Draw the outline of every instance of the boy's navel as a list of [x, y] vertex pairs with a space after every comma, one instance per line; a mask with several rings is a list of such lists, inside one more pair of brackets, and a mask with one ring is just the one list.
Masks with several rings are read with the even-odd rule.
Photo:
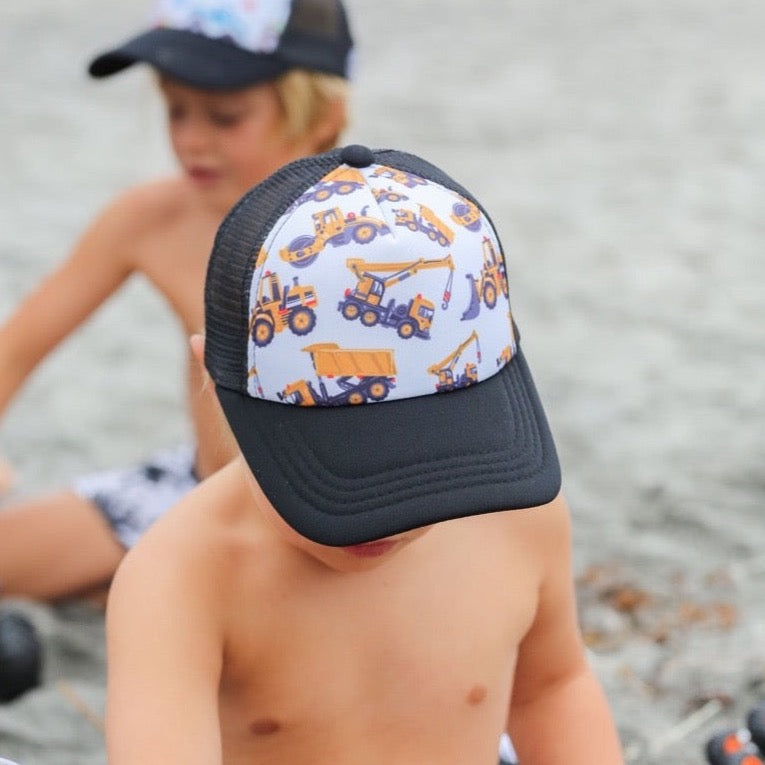
[[487, 687], [481, 684], [477, 684], [472, 687], [467, 696], [467, 703], [472, 706], [476, 706], [483, 702], [487, 694]]
[[270, 718], [265, 718], [260, 720], [256, 720], [250, 724], [250, 732], [255, 735], [268, 735], [273, 734], [279, 731], [281, 727], [279, 722]]

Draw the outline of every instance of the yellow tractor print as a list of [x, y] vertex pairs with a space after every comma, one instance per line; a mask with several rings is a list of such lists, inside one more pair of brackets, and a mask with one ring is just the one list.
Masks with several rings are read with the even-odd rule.
[[482, 245], [483, 262], [479, 279], [470, 274], [465, 275], [470, 284], [471, 296], [470, 303], [462, 316], [462, 320], [469, 320], [479, 316], [482, 301], [488, 309], [493, 309], [496, 305], [500, 290], [506, 299], [508, 295], [508, 285], [504, 259], [498, 256], [491, 241], [488, 237], [483, 237]]
[[312, 263], [320, 252], [328, 245], [336, 247], [353, 242], [357, 244], [366, 244], [372, 241], [376, 236], [390, 233], [390, 229], [384, 221], [366, 216], [366, 207], [358, 214], [351, 212], [345, 215], [339, 207], [313, 213], [314, 231], [313, 235], [302, 235], [295, 238], [288, 246], [281, 249], [279, 255], [282, 260], [296, 267], [305, 267]]
[[313, 286], [300, 286], [296, 276], [292, 285], [282, 287], [279, 277], [276, 273], [266, 272], [259, 282], [257, 298], [249, 323], [249, 331], [254, 343], [259, 347], [265, 347], [271, 342], [275, 334], [289, 328], [295, 335], [304, 336], [312, 331], [316, 322], [315, 309], [318, 302]]

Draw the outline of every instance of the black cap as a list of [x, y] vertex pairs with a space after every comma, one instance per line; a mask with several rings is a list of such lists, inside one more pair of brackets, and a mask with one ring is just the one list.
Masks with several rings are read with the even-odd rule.
[[205, 89], [235, 89], [274, 79], [288, 70], [299, 68], [345, 77], [349, 76], [349, 61], [353, 45], [345, 9], [339, 0], [265, 0], [249, 5], [233, 0], [217, 0], [213, 3], [159, 1], [153, 16], [154, 27], [97, 56], [90, 64], [88, 71], [93, 77], [100, 78], [116, 73], [138, 62], [148, 63], [162, 73], [188, 85]]
[[206, 361], [222, 408], [246, 460], [263, 491], [284, 520], [305, 537], [326, 545], [354, 545], [458, 517], [546, 504], [559, 493], [561, 478], [553, 440], [520, 345], [510, 306], [507, 267], [497, 233], [478, 200], [439, 169], [410, 153], [353, 146], [289, 163], [245, 195], [221, 224], [209, 263], [205, 287]]

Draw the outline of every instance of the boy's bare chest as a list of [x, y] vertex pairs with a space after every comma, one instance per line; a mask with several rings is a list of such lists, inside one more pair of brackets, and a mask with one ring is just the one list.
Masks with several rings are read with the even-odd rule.
[[479, 740], [491, 739], [494, 726], [501, 725], [508, 703], [517, 645], [532, 618], [535, 605], [533, 597], [507, 586], [500, 573], [481, 568], [471, 573], [458, 565], [452, 573], [428, 569], [422, 582], [380, 582], [374, 587], [323, 589], [292, 598], [292, 603], [265, 604], [272, 612], [270, 639], [264, 640], [260, 628], [253, 629], [251, 645], [244, 639], [236, 654], [249, 658], [231, 665], [221, 690], [221, 715], [224, 734], [244, 748], [292, 747], [291, 731], [315, 740], [332, 731], [339, 740], [361, 730], [364, 738], [391, 735], [395, 739], [414, 726], [423, 742], [433, 736], [432, 746], [448, 727], [461, 731], [463, 741], [471, 729]]
[[141, 248], [140, 257], [141, 271], [164, 297], [185, 328], [191, 332], [199, 331], [203, 324], [203, 291], [207, 265], [216, 229], [214, 222], [201, 222], [169, 225]]

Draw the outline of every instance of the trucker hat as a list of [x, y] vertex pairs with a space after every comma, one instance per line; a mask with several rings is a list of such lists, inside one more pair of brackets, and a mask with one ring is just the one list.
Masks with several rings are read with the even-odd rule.
[[270, 502], [289, 525], [312, 541], [331, 546], [355, 545], [446, 520], [495, 511], [532, 507], [550, 502], [560, 490], [560, 470], [550, 429], [520, 346], [508, 296], [508, 267], [495, 229], [479, 202], [446, 174], [422, 158], [403, 152], [352, 145], [290, 163], [248, 192], [229, 213], [218, 231], [208, 267], [205, 290], [206, 334], [205, 361], [224, 413], [247, 463]]
[[300, 68], [349, 77], [349, 61], [353, 45], [347, 17], [340, 0], [177, 0], [159, 0], [151, 16], [151, 28], [93, 59], [87, 71], [95, 78], [108, 76], [139, 62], [148, 63], [164, 74], [192, 86], [207, 89], [234, 89], [273, 79], [291, 69]]

